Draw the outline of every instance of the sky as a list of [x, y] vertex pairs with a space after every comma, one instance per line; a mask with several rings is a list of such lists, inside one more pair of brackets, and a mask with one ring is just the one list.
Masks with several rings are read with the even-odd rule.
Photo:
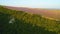
[[37, 8], [45, 8], [56, 9], [60, 9], [60, 0], [0, 0], [0, 5], [11, 6], [20, 7], [24, 7]]

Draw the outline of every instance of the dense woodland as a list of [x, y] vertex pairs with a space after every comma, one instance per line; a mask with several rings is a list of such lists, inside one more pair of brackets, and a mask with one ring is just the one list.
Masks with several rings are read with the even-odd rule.
[[[0, 27], [1, 25], [0, 29], [0, 33], [3, 34], [60, 34], [60, 21], [59, 21], [48, 19], [44, 17], [42, 17], [42, 15], [33, 14], [24, 12], [25, 11], [20, 11], [12, 10], [5, 8], [2, 6], [0, 6]], [[9, 21], [13, 20], [12, 21], [12, 22]]]

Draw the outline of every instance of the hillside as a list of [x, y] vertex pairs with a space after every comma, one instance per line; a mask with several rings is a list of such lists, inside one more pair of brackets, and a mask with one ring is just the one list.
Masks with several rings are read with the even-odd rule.
[[[1, 27], [1, 31], [3, 34], [7, 34], [5, 33], [10, 34], [60, 34], [60, 21], [53, 20], [43, 17], [41, 16], [43, 15], [40, 15], [29, 13], [22, 11], [13, 10], [5, 8], [2, 6], [0, 6], [0, 22], [3, 27]], [[9, 21], [13, 20], [12, 21], [12, 22]]]
[[20, 11], [20, 10], [23, 11], [30, 13], [42, 15], [48, 17], [56, 19], [60, 19], [60, 10], [56, 9], [55, 10], [53, 9], [47, 9], [35, 8], [31, 8], [21, 7], [17, 7], [5, 6], [5, 8], [9, 8], [8, 9]]

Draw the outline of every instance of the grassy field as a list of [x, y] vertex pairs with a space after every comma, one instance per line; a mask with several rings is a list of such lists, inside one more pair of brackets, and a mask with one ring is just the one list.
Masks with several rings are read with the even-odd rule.
[[[5, 8], [2, 6], [0, 6], [0, 22], [2, 27], [1, 28], [1, 33], [4, 34], [60, 34], [60, 21], [59, 20], [49, 19], [51, 18], [42, 17], [42, 15], [33, 14], [31, 13], [27, 13], [23, 11], [10, 10], [10, 9]], [[12, 18], [13, 20], [10, 24], [9, 22]]]
[[4, 6], [5, 8], [13, 10], [21, 11], [21, 10], [26, 12], [36, 14], [41, 15], [52, 18], [57, 19], [59, 19], [60, 21], [60, 10], [58, 9], [48, 9], [36, 8], [32, 8], [20, 7], [14, 7], [8, 6]]

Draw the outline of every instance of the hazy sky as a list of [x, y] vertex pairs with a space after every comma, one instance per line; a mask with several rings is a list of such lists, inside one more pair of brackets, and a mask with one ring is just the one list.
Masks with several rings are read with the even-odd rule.
[[1, 5], [14, 6], [22, 7], [26, 7], [39, 8], [56, 8], [60, 9], [60, 0], [0, 0], [0, 5]]

